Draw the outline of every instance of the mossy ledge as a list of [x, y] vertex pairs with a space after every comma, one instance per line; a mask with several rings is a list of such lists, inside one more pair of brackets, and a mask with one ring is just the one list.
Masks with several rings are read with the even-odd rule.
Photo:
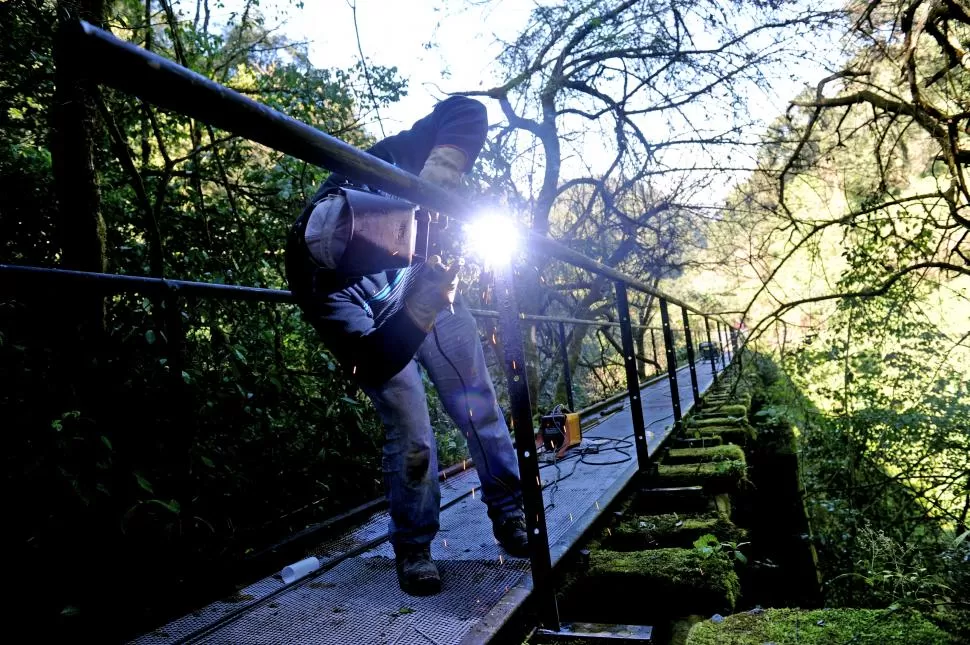
[[748, 442], [756, 439], [757, 434], [754, 428], [745, 423], [736, 425], [713, 425], [700, 428], [692, 427], [688, 429], [690, 433], [700, 437], [712, 437], [717, 436], [721, 437], [724, 443], [745, 446]]
[[698, 623], [691, 628], [687, 638], [687, 645], [763, 645], [768, 642], [777, 645], [825, 645], [847, 643], [855, 645], [943, 645], [953, 642], [946, 633], [917, 613], [904, 611], [853, 609], [814, 610], [776, 609], [749, 612], [728, 616], [720, 624], [709, 620]]
[[740, 593], [740, 583], [731, 561], [724, 554], [718, 553], [708, 557], [693, 549], [666, 548], [643, 551], [620, 552], [603, 549], [591, 552], [588, 570], [574, 579], [569, 594], [572, 598], [579, 598], [584, 612], [598, 617], [597, 621], [637, 623], [647, 605], [653, 611], [675, 611], [688, 605], [702, 612], [731, 611], [735, 605]]
[[699, 418], [703, 418], [715, 416], [740, 417], [747, 417], [749, 408], [745, 405], [736, 403], [716, 403], [704, 408], [694, 416]]
[[689, 429], [700, 428], [705, 428], [715, 426], [742, 426], [747, 424], [746, 420], [742, 417], [733, 417], [721, 415], [702, 418], [697, 418], [693, 417], [687, 421], [686, 425]]
[[629, 551], [661, 547], [691, 547], [694, 541], [706, 534], [711, 534], [726, 542], [740, 542], [746, 540], [746, 532], [717, 512], [711, 512], [698, 515], [688, 515], [673, 513], [653, 515], [636, 515], [625, 518], [601, 538], [603, 548], [616, 551]]
[[663, 461], [665, 465], [730, 461], [745, 461], [745, 453], [739, 446], [730, 444], [708, 447], [677, 449], [671, 449]]
[[719, 462], [693, 463], [673, 465], [659, 464], [656, 480], [658, 486], [663, 487], [703, 486], [706, 493], [711, 494], [735, 491], [742, 480], [746, 478], [746, 465], [744, 461], [721, 461]]

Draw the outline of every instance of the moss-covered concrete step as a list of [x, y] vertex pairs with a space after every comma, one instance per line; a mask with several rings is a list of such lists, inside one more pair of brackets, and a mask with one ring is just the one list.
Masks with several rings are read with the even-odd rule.
[[740, 405], [750, 409], [751, 399], [750, 395], [742, 394], [732, 394], [728, 393], [720, 394], [709, 394], [702, 399], [702, 409], [713, 407], [729, 405]]
[[735, 417], [721, 415], [717, 416], [712, 416], [701, 418], [690, 418], [685, 423], [685, 427], [689, 429], [700, 428], [724, 426], [739, 426], [746, 425], [748, 421], [743, 417]]
[[658, 485], [662, 487], [695, 486], [700, 485], [706, 494], [713, 494], [736, 491], [742, 480], [746, 478], [746, 465], [744, 461], [726, 461], [671, 465], [659, 464], [656, 480]]
[[603, 548], [615, 551], [628, 551], [675, 547], [690, 548], [697, 539], [706, 534], [716, 535], [721, 541], [740, 542], [746, 540], [746, 531], [736, 526], [724, 516], [716, 512], [708, 512], [702, 514], [688, 515], [673, 513], [653, 515], [624, 515], [617, 524], [601, 536], [600, 543]]
[[672, 448], [701, 448], [715, 446], [719, 446], [723, 444], [723, 439], [719, 436], [709, 436], [705, 437], [682, 437], [674, 438], [671, 443]]
[[693, 415], [693, 418], [701, 418], [720, 417], [724, 416], [731, 417], [746, 417], [748, 413], [748, 408], [744, 405], [733, 403], [726, 403], [724, 404], [712, 404], [706, 405], [699, 411]]
[[746, 424], [737, 424], [735, 425], [725, 425], [707, 426], [699, 428], [687, 428], [686, 432], [698, 438], [709, 437], [718, 437], [722, 439], [723, 443], [744, 446], [755, 439], [757, 435], [755, 429]]
[[916, 612], [841, 608], [820, 610], [774, 609], [759, 610], [728, 616], [719, 622], [708, 620], [696, 623], [688, 633], [686, 645], [763, 645], [768, 642], [777, 645], [823, 645], [849, 643], [856, 645], [943, 645], [954, 642], [945, 632]]
[[738, 461], [745, 462], [745, 452], [737, 445], [730, 444], [706, 447], [672, 448], [664, 458], [663, 463], [667, 465], [728, 461]]
[[600, 550], [591, 552], [588, 570], [573, 579], [565, 593], [565, 608], [581, 607], [582, 614], [597, 616], [596, 622], [644, 623], [645, 611], [655, 616], [670, 612], [680, 614], [725, 612], [733, 610], [740, 592], [740, 584], [732, 563], [724, 553], [715, 553], [708, 556], [695, 549], [664, 548], [644, 551], [624, 552]]
[[658, 514], [675, 512], [686, 514], [707, 512], [715, 509], [714, 503], [702, 486], [672, 487], [651, 486], [640, 489], [633, 494], [628, 503], [624, 505], [624, 512], [634, 514]]

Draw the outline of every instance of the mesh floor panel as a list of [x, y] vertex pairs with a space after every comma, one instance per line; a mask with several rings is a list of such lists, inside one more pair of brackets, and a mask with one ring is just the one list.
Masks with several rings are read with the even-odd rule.
[[399, 591], [393, 560], [381, 557], [349, 559], [315, 580], [288, 591], [202, 642], [209, 643], [259, 643], [264, 645], [291, 643], [361, 644], [454, 643], [463, 636], [471, 624], [480, 620], [521, 576], [527, 568], [526, 561], [510, 561], [503, 563], [475, 560], [443, 560], [439, 562], [444, 586], [442, 593], [432, 597], [411, 597]]
[[[443, 592], [426, 598], [407, 596], [398, 587], [391, 546], [386, 541], [312, 578], [298, 582], [265, 603], [266, 596], [284, 587], [278, 576], [272, 576], [247, 587], [233, 598], [213, 604], [133, 641], [141, 645], [181, 642], [229, 643], [316, 643], [320, 644], [377, 643], [384, 645], [460, 643], [486, 615], [489, 625], [500, 625], [514, 603], [498, 603], [509, 590], [523, 583], [530, 566], [527, 559], [508, 558], [492, 536], [491, 525], [478, 492], [470, 494], [479, 484], [478, 475], [472, 467], [442, 482], [441, 528], [431, 548], [442, 574]], [[577, 458], [576, 453], [553, 465], [544, 465], [539, 473], [545, 487], [546, 522], [555, 565], [559, 554], [581, 537], [574, 524], [585, 515], [601, 512], [600, 500], [620, 479], [624, 485], [635, 471], [635, 453], [628, 405], [622, 411], [606, 417], [585, 433], [587, 437], [629, 441], [627, 448], [613, 440], [601, 446], [600, 452]], [[382, 511], [341, 536], [310, 549], [308, 553], [333, 564], [351, 550], [387, 536], [388, 514]], [[672, 422], [668, 379], [662, 379], [643, 389], [640, 396], [651, 454], [659, 446]], [[684, 411], [693, 403], [689, 372], [686, 368], [678, 372], [678, 387]], [[251, 607], [199, 639], [192, 635], [228, 614]], [[705, 391], [712, 381], [710, 369], [698, 369], [699, 390]]]

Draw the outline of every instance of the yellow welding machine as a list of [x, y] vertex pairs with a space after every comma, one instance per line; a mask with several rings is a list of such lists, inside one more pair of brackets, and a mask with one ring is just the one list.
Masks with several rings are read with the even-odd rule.
[[579, 413], [565, 412], [558, 406], [553, 412], [540, 418], [540, 429], [537, 439], [537, 447], [541, 446], [548, 450], [557, 452], [557, 458], [562, 457], [569, 449], [580, 445], [582, 438], [582, 432]]

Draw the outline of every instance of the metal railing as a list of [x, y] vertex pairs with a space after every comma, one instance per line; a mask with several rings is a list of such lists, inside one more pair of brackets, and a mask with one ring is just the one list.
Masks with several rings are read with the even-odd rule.
[[[498, 318], [503, 343], [511, 422], [520, 470], [529, 539], [531, 570], [540, 619], [546, 629], [559, 630], [560, 624], [551, 575], [551, 557], [545, 518], [521, 324], [526, 321], [556, 323], [569, 405], [573, 409], [573, 389], [566, 347], [565, 324], [619, 328], [639, 473], [650, 473], [655, 469], [648, 447], [640, 396], [641, 392], [633, 329], [650, 330], [655, 362], [658, 366], [655, 331], [661, 331], [673, 410], [674, 428], [681, 428], [682, 412], [678, 384], [677, 355], [669, 310], [670, 305], [680, 307], [694, 402], [699, 401], [696, 359], [689, 316], [703, 318], [707, 341], [719, 350], [710, 355], [711, 374], [718, 378], [717, 356], [724, 368], [730, 328], [714, 315], [695, 308], [638, 279], [585, 256], [552, 239], [527, 230], [525, 238], [531, 249], [612, 280], [616, 292], [617, 320], [591, 320], [520, 314], [511, 267], [496, 267], [497, 311], [472, 310], [480, 317]], [[76, 66], [88, 82], [104, 84], [321, 167], [334, 171], [419, 205], [461, 219], [473, 216], [472, 208], [463, 199], [348, 144], [229, 89], [156, 54], [123, 40], [80, 20], [65, 35], [86, 64]], [[177, 310], [182, 296], [282, 303], [294, 301], [289, 291], [165, 279], [0, 264], [0, 273], [18, 277], [18, 288], [47, 281], [70, 282], [107, 293], [152, 293], [165, 296], [168, 310]], [[653, 328], [631, 323], [628, 288], [656, 297], [659, 305], [662, 327]], [[174, 343], [184, 342], [178, 315], [169, 317]], [[712, 339], [711, 322], [716, 326], [717, 342]]]

